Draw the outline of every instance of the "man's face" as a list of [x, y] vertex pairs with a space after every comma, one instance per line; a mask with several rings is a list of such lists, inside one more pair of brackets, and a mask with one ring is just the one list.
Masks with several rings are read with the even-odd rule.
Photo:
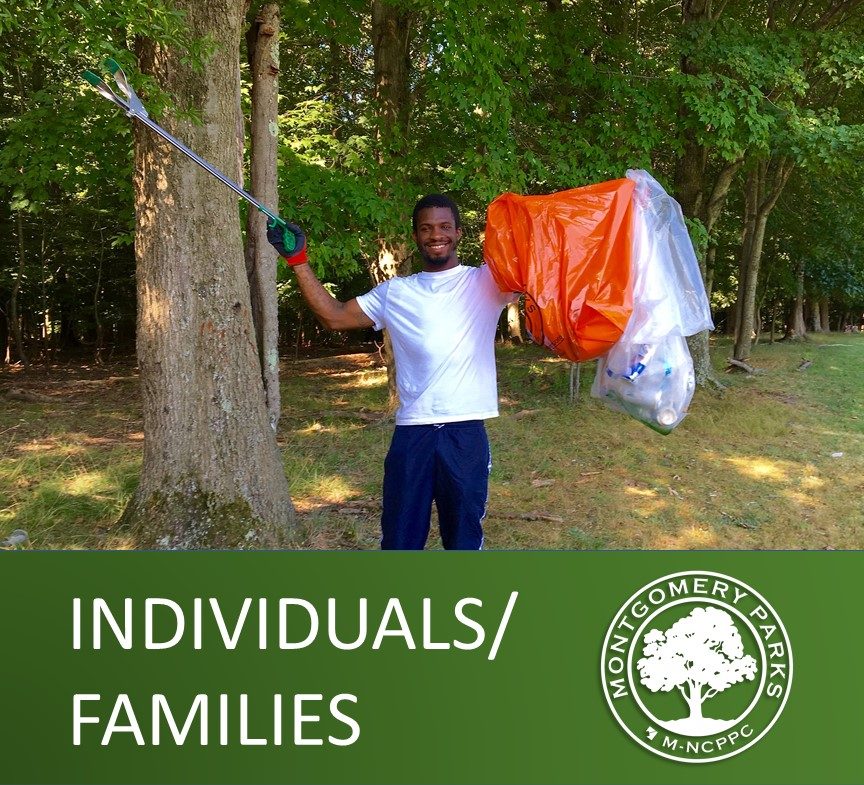
[[462, 230], [456, 227], [452, 211], [445, 207], [430, 207], [420, 210], [417, 216], [417, 229], [412, 233], [424, 262], [424, 269], [428, 271], [448, 269], [458, 264], [456, 250], [462, 235]]

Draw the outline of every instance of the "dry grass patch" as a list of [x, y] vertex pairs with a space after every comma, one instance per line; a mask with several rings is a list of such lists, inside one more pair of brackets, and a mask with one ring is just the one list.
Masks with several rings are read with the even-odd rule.
[[[829, 335], [801, 344], [759, 344], [750, 361], [764, 372], [755, 376], [723, 375], [730, 387], [722, 397], [697, 392], [689, 418], [666, 438], [588, 398], [594, 364], [583, 366], [581, 399], [568, 403], [570, 364], [533, 347], [498, 347], [502, 417], [488, 423], [493, 453], [486, 545], [490, 549], [707, 548], [863, 548], [864, 536], [864, 336]], [[12, 386], [48, 397], [39, 403], [6, 399], [0, 413], [0, 536], [20, 527], [30, 532], [35, 548], [130, 548], [113, 525], [136, 486], [143, 437], [136, 377], [131, 366], [106, 368], [63, 366], [0, 373], [0, 397]], [[283, 415], [278, 436], [307, 548], [377, 549], [381, 475], [392, 426], [385, 418], [386, 376], [377, 353], [283, 363]], [[731, 347], [721, 338], [714, 352], [718, 369], [723, 368]], [[812, 360], [810, 368], [797, 371], [803, 355]], [[429, 547], [441, 547], [434, 530]]]

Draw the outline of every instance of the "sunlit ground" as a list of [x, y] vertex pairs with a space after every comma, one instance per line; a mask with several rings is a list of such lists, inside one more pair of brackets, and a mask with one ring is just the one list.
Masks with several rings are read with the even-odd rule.
[[[723, 398], [698, 392], [688, 417], [672, 435], [663, 437], [588, 397], [594, 364], [583, 365], [580, 398], [569, 402], [570, 364], [532, 347], [499, 348], [501, 417], [488, 423], [493, 459], [485, 547], [494, 549], [703, 548], [863, 548], [864, 532], [864, 336], [831, 335], [805, 345], [759, 344], [752, 359], [765, 372], [755, 377], [723, 375], [730, 386]], [[136, 376], [129, 369], [59, 368], [26, 373], [16, 370], [0, 373], [0, 393], [13, 386], [48, 396], [37, 404], [6, 399], [0, 415], [0, 538], [19, 527], [29, 533], [33, 548], [133, 548], [136, 544], [116, 524], [137, 483], [143, 440]], [[386, 377], [377, 354], [284, 363], [283, 412], [278, 437], [307, 548], [377, 548], [382, 465], [393, 426], [385, 419]], [[795, 370], [806, 352], [814, 362], [804, 373]], [[715, 353], [719, 365], [728, 352], [722, 345]]]

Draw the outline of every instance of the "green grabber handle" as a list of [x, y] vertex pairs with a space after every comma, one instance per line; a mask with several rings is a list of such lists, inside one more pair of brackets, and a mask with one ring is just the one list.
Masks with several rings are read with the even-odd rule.
[[283, 240], [286, 250], [293, 251], [296, 245], [296, 241], [294, 235], [287, 227], [287, 222], [280, 217], [274, 214], [266, 208], [260, 207], [259, 211], [263, 213], [268, 217], [267, 228], [272, 229], [278, 226], [282, 229], [283, 235]]

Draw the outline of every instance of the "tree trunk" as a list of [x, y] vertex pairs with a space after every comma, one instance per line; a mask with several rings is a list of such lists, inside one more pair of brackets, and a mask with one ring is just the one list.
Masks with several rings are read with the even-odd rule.
[[703, 720], [702, 706], [704, 701], [701, 696], [701, 686], [691, 686], [689, 693], [685, 697], [689, 710], [689, 715], [688, 719], [693, 720]]
[[784, 338], [788, 340], [804, 340], [806, 337], [806, 324], [804, 316], [804, 276], [805, 271], [803, 262], [799, 261], [796, 265], [796, 295], [788, 323], [786, 334]]
[[[139, 548], [250, 548], [279, 546], [293, 535], [294, 512], [273, 431], [269, 426], [255, 343], [248, 284], [246, 280], [237, 201], [233, 193], [139, 124], [135, 132], [135, 193], [138, 303], [138, 357], [142, 383], [145, 444], [140, 484], [122, 519]], [[194, 36], [211, 40], [213, 54], [203, 71], [194, 71], [179, 52], [142, 40], [139, 45], [140, 70], [154, 77], [167, 93], [176, 97], [179, 112], [197, 111], [204, 121], [199, 124], [169, 116], [163, 119], [164, 127], [231, 177], [237, 177], [235, 105], [239, 82], [239, 41], [245, 3], [234, 0], [177, 0]]]
[[519, 301], [508, 303], [506, 310], [506, 315], [508, 336], [511, 341], [517, 343], [523, 343], [524, 339], [521, 322]]
[[[262, 6], [247, 34], [247, 42], [252, 78], [251, 101], [251, 194], [278, 213], [277, 170], [278, 69], [279, 7], [273, 3]], [[276, 282], [277, 253], [267, 240], [267, 217], [255, 209], [249, 209], [247, 222], [246, 266], [250, 289], [252, 312], [269, 421], [272, 429], [276, 430], [281, 410], [279, 382], [278, 323], [278, 308]]]
[[821, 332], [830, 332], [830, 320], [829, 316], [830, 312], [830, 302], [828, 298], [823, 298], [820, 303], [821, 327]]
[[810, 300], [811, 308], [811, 312], [810, 314], [811, 318], [812, 332], [822, 332], [822, 324], [819, 300], [814, 298]]
[[[371, 266], [370, 273], [374, 286], [397, 275], [406, 275], [411, 269], [406, 270], [406, 261], [410, 260], [406, 244], [401, 242], [389, 243], [381, 237], [379, 241], [379, 253], [375, 264]], [[383, 334], [383, 357], [387, 370], [388, 398], [387, 411], [392, 414], [399, 405], [399, 400], [396, 382], [396, 364], [389, 333], [385, 330]]]
[[17, 218], [18, 249], [19, 253], [17, 274], [14, 279], [9, 304], [8, 318], [10, 331], [19, 361], [27, 368], [29, 362], [25, 352], [22, 334], [21, 323], [18, 311], [18, 295], [20, 291], [21, 281], [24, 276], [26, 260], [24, 234], [24, 224], [22, 212], [18, 210]]
[[749, 358], [754, 333], [756, 289], [767, 220], [767, 216], [756, 216], [752, 224], [748, 228], [749, 236], [743, 245], [739, 269], [740, 273], [738, 303], [738, 318], [734, 356], [738, 360], [745, 360]]
[[[381, 171], [387, 171], [387, 177], [382, 179], [381, 196], [387, 199], [400, 198], [398, 185], [402, 179], [401, 160], [406, 143], [410, 113], [410, 43], [412, 16], [409, 10], [384, 0], [372, 0], [372, 38], [374, 57], [374, 78], [377, 119], [376, 158]], [[374, 285], [397, 275], [410, 274], [410, 253], [408, 245], [401, 239], [394, 240], [391, 233], [386, 231], [378, 238], [378, 255], [370, 266], [370, 274]], [[388, 411], [394, 411], [398, 405], [395, 362], [389, 337], [385, 334], [384, 357], [388, 374]], [[407, 205], [404, 218], [407, 223]]]
[[102, 354], [104, 346], [104, 330], [100, 313], [100, 304], [102, 284], [102, 275], [104, 263], [104, 241], [103, 230], [100, 229], [99, 257], [98, 259], [97, 280], [94, 288], [93, 303], [93, 313], [95, 328], [95, 338], [94, 361], [98, 366], [103, 364]]
[[[722, 210], [732, 182], [743, 161], [737, 160], [724, 164], [712, 186], [707, 183], [707, 171], [709, 159], [709, 150], [695, 141], [690, 135], [686, 135], [684, 141], [684, 153], [676, 163], [675, 182], [675, 193], [684, 214], [688, 218], [700, 220], [704, 226], [708, 237], [708, 247], [697, 250], [701, 273], [709, 300], [713, 278], [714, 249], [712, 243], [713, 228]], [[696, 380], [699, 386], [720, 389], [724, 387], [715, 373], [710, 361], [709, 332], [704, 331], [687, 339], [693, 361]], [[712, 0], [682, 0], [682, 34], [685, 38], [695, 26], [717, 21], [723, 8], [714, 9]], [[700, 71], [698, 64], [685, 54], [681, 59], [680, 68], [683, 75], [696, 76]], [[680, 115], [682, 126], [686, 120], [687, 109], [681, 104]]]
[[745, 192], [745, 225], [739, 259], [739, 285], [737, 301], [737, 320], [735, 334], [734, 358], [741, 361], [749, 359], [754, 323], [757, 284], [767, 221], [792, 171], [793, 163], [785, 157], [757, 160], [748, 173]]
[[776, 301], [772, 300], [770, 308], [770, 343], [773, 344], [775, 343], [775, 334], [776, 312]]

